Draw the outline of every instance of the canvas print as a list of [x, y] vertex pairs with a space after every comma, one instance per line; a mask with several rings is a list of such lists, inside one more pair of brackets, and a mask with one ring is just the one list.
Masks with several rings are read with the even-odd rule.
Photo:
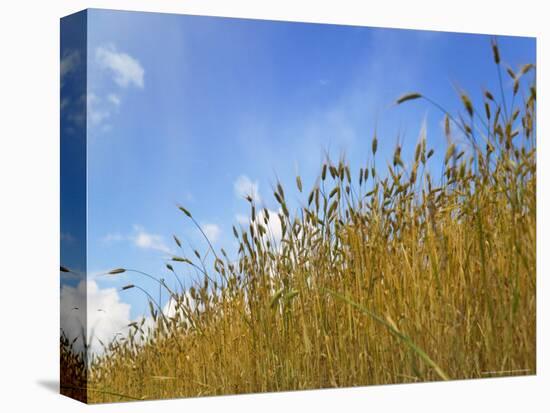
[[534, 375], [536, 366], [536, 39], [502, 34], [472, 34], [92, 9], [61, 18], [60, 95], [61, 123], [61, 306], [60, 333], [61, 393], [79, 401], [96, 403]]

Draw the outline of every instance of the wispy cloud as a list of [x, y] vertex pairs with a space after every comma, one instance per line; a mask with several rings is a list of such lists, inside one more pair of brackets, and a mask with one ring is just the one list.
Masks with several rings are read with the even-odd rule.
[[170, 254], [171, 250], [166, 243], [164, 237], [160, 235], [147, 232], [141, 225], [135, 225], [133, 233], [126, 235], [117, 232], [108, 234], [103, 237], [102, 241], [107, 243], [114, 242], [119, 242], [126, 241], [141, 249], [152, 250]]
[[108, 101], [118, 107], [121, 103], [121, 99], [120, 98], [117, 94], [112, 93], [107, 96]]
[[[145, 71], [141, 63], [135, 58], [126, 53], [118, 51], [114, 45], [110, 44], [97, 47], [95, 51], [93, 71], [99, 76], [93, 78], [92, 85], [87, 97], [87, 110], [89, 125], [97, 127], [101, 126], [104, 131], [110, 129], [109, 121], [113, 116], [121, 107], [126, 89], [133, 88], [144, 89], [144, 83]], [[104, 79], [105, 74], [108, 81], [100, 81], [100, 79]], [[72, 62], [68, 61], [64, 66], [68, 66]]]
[[102, 123], [106, 120], [111, 116], [111, 108], [104, 104], [103, 99], [102, 99], [91, 91], [88, 95], [87, 104], [87, 110], [88, 120], [91, 125], [98, 125]]
[[65, 133], [73, 134], [85, 126], [86, 114], [86, 96], [82, 86], [82, 82], [79, 80], [84, 64], [79, 50], [67, 49], [64, 53], [60, 63], [60, 77], [61, 95], [60, 110], [62, 118], [62, 126]]
[[144, 85], [144, 76], [145, 70], [137, 59], [125, 53], [117, 51], [114, 45], [107, 46], [97, 47], [95, 55], [97, 61], [101, 67], [111, 72], [113, 76], [113, 80], [120, 86], [124, 88], [133, 85], [143, 89]]
[[261, 201], [259, 190], [259, 185], [257, 181], [252, 181], [249, 177], [245, 175], [241, 175], [235, 180], [234, 185], [234, 191], [236, 196], [240, 198], [250, 196], [256, 203]]
[[106, 235], [102, 238], [102, 241], [107, 243], [114, 242], [122, 241], [128, 239], [128, 238], [117, 232], [118, 233], [110, 233]]
[[[237, 133], [240, 152], [253, 169], [267, 164], [280, 172], [288, 167], [287, 160], [297, 162], [304, 171], [315, 171], [327, 154], [332, 157], [344, 154], [354, 155], [366, 149], [366, 136], [370, 137], [375, 129], [390, 135], [399, 132], [400, 125], [391, 105], [396, 97], [405, 90], [414, 90], [423, 84], [426, 60], [422, 57], [435, 46], [430, 37], [420, 32], [411, 32], [410, 36], [415, 36], [414, 46], [403, 42], [402, 36], [395, 32], [377, 30], [372, 32], [372, 46], [367, 54], [358, 54], [356, 64], [346, 73], [346, 77], [321, 77], [317, 79], [320, 90], [333, 97], [325, 102], [322, 98], [300, 109], [300, 116], [290, 117], [282, 123], [280, 118], [269, 113], [254, 112], [240, 116], [240, 129]], [[407, 71], [401, 70], [406, 65]]]
[[208, 239], [213, 243], [217, 242], [221, 234], [221, 229], [218, 225], [214, 224], [204, 224], [203, 226], [202, 224], [202, 229]]
[[149, 249], [158, 251], [166, 253], [170, 253], [170, 248], [166, 245], [163, 237], [162, 236], [146, 232], [142, 227], [136, 225], [135, 230], [135, 234], [131, 238], [131, 239], [137, 247], [144, 249]]
[[63, 87], [66, 76], [71, 72], [75, 70], [81, 61], [80, 54], [78, 50], [69, 50], [63, 57], [60, 62], [60, 69], [61, 87]]

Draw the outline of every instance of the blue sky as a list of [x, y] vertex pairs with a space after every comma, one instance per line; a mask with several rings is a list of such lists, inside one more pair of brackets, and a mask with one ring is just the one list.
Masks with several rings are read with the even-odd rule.
[[[88, 71], [87, 143], [88, 173], [88, 276], [101, 289], [119, 288], [131, 280], [156, 293], [158, 287], [137, 276], [104, 277], [95, 275], [115, 267], [135, 268], [174, 281], [164, 269], [164, 258], [177, 249], [170, 236], [177, 234], [185, 243], [203, 251], [207, 248], [198, 231], [175, 206], [184, 204], [213, 239], [215, 246], [234, 251], [231, 228], [248, 209], [241, 192], [254, 190], [265, 206], [273, 210], [277, 208], [271, 189], [277, 178], [294, 190], [294, 176], [299, 173], [307, 190], [315, 183], [326, 151], [336, 160], [344, 153], [355, 172], [369, 160], [371, 139], [376, 127], [379, 138], [378, 162], [390, 160], [398, 137], [403, 146], [404, 160], [409, 158], [425, 120], [429, 147], [436, 149], [435, 163], [446, 145], [441, 129], [442, 115], [421, 100], [397, 107], [392, 104], [404, 92], [419, 91], [453, 111], [460, 109], [455, 87], [464, 88], [477, 102], [484, 87], [497, 91], [497, 78], [490, 47], [490, 36], [373, 28], [99, 10], [88, 11], [87, 63]], [[535, 40], [530, 38], [498, 37], [503, 61], [515, 69], [523, 63], [535, 61]], [[144, 313], [147, 299], [137, 291], [120, 292], [117, 299], [130, 305], [130, 319]], [[288, 196], [295, 207], [298, 203], [297, 191], [291, 190]]]

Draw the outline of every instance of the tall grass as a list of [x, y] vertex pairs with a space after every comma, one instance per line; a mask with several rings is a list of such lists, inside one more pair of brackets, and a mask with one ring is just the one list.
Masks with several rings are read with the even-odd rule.
[[85, 354], [74, 349], [73, 346], [78, 337], [76, 337], [71, 340], [62, 332], [60, 339], [60, 393], [83, 402], [87, 402], [87, 372], [85, 358]]
[[[294, 191], [304, 194], [301, 208], [292, 212], [287, 204], [288, 189], [277, 183], [273, 196], [279, 205], [280, 240], [275, 238], [270, 212], [250, 198], [250, 225], [233, 230], [240, 247], [236, 261], [209, 245], [208, 253], [176, 256], [166, 266], [174, 274], [200, 274], [193, 287], [176, 291], [159, 281], [171, 298], [172, 310], [164, 314], [150, 296], [153, 327], [133, 322], [130, 334], [107, 345], [105, 354], [90, 361], [88, 401], [94, 402], [275, 391], [470, 378], [535, 373], [536, 186], [535, 101], [534, 65], [525, 65], [516, 72], [508, 70], [513, 86], [508, 95], [498, 95], [485, 91], [481, 108], [475, 107], [467, 93], [460, 93], [460, 111], [455, 116], [421, 93], [407, 94], [397, 100], [398, 105], [433, 105], [442, 110], [448, 146], [442, 160], [442, 175], [436, 179], [429, 173], [433, 152], [424, 136], [418, 141], [413, 158], [405, 161], [398, 146], [387, 168], [381, 169], [383, 158], [375, 164], [378, 140], [372, 139], [372, 154], [359, 171], [351, 171], [347, 163], [327, 161], [320, 167], [318, 184], [305, 193], [299, 176]], [[501, 64], [497, 43], [493, 45], [495, 64], [500, 76]], [[193, 212], [181, 207], [182, 218], [196, 224]], [[138, 288], [138, 278], [124, 288]]]

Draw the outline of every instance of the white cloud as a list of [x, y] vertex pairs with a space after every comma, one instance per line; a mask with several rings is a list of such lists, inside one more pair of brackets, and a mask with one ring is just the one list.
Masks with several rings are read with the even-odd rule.
[[71, 72], [76, 69], [76, 68], [80, 62], [80, 54], [78, 50], [72, 50], [65, 54], [60, 63], [60, 68], [61, 86], [63, 86], [64, 80], [67, 74]]
[[78, 338], [74, 344], [74, 349], [81, 352], [84, 348], [82, 337], [83, 329], [83, 323], [86, 319], [86, 338], [90, 347], [90, 351], [97, 354], [102, 353], [103, 348], [99, 340], [107, 345], [114, 337], [119, 332], [124, 334], [130, 321], [130, 305], [121, 301], [118, 293], [115, 288], [100, 289], [95, 281], [82, 281], [75, 287], [64, 285], [61, 290], [61, 328], [69, 340]]
[[[104, 85], [92, 80], [93, 87], [87, 97], [87, 112], [89, 125], [94, 126], [102, 126], [103, 131], [111, 129], [111, 125], [106, 123], [120, 107], [122, 102], [121, 94], [123, 94], [123, 89], [133, 86], [142, 89], [144, 86], [144, 70], [139, 61], [126, 53], [118, 52], [113, 45], [107, 45], [96, 48], [95, 59], [96, 67], [100, 73], [107, 72], [110, 76], [116, 85]], [[112, 87], [116, 90], [104, 90]], [[69, 62], [64, 66], [69, 66]]]
[[[61, 290], [61, 329], [70, 341], [77, 338], [73, 346], [75, 351], [80, 352], [84, 350], [83, 339], [83, 322], [87, 321], [86, 332], [86, 339], [89, 345], [88, 354], [101, 355], [104, 351], [104, 347], [101, 343], [107, 346], [119, 335], [125, 337], [130, 331], [129, 325], [131, 321], [136, 322], [144, 332], [143, 338], [139, 335], [135, 337], [136, 344], [144, 344], [148, 337], [149, 329], [155, 328], [155, 322], [151, 315], [139, 317], [133, 320], [130, 319], [130, 304], [123, 302], [118, 290], [114, 288], [100, 288], [95, 280], [82, 281], [75, 287], [64, 285]], [[177, 317], [186, 318], [185, 312], [177, 310], [175, 301], [171, 299], [163, 305], [162, 313], [168, 318]], [[190, 308], [194, 310], [202, 311], [204, 306], [199, 306], [186, 290], [185, 295]]]
[[[267, 208], [267, 215], [264, 209], [261, 209], [256, 215], [256, 219], [254, 225], [259, 223], [265, 227], [267, 227], [267, 233], [265, 236], [276, 243], [279, 243], [282, 237], [282, 233], [281, 222], [278, 212]], [[237, 214], [236, 219], [239, 224], [247, 226], [252, 223], [251, 217], [241, 214]], [[267, 219], [267, 226], [266, 223], [266, 217]]]
[[[165, 316], [169, 318], [174, 317], [178, 312], [180, 317], [184, 318], [186, 317], [185, 312], [181, 311], [176, 311], [178, 310], [176, 302], [173, 298], [170, 298], [163, 308], [163, 312]], [[187, 301], [184, 305], [188, 305], [190, 309], [195, 310], [197, 309], [197, 302], [193, 299], [187, 290], [184, 294], [185, 297], [184, 302]], [[199, 311], [204, 309], [203, 305], [198, 307]]]
[[109, 233], [102, 238], [102, 241], [108, 243], [115, 242], [128, 241], [138, 248], [159, 251], [164, 253], [171, 254], [171, 250], [167, 245], [163, 236], [147, 232], [141, 225], [134, 225], [134, 232], [128, 235], [125, 235], [117, 232], [113, 233]]
[[117, 107], [120, 106], [121, 102], [121, 100], [119, 96], [116, 94], [112, 93], [107, 96], [108, 101], [110, 102]]
[[116, 242], [125, 240], [128, 238], [121, 234], [117, 232], [118, 233], [110, 233], [104, 236], [102, 239], [103, 242]]
[[234, 183], [234, 191], [237, 197], [241, 197], [251, 196], [255, 202], [260, 202], [261, 198], [259, 192], [259, 185], [257, 181], [252, 181], [249, 177], [245, 175], [240, 175]]
[[111, 114], [107, 107], [103, 104], [103, 100], [98, 96], [92, 92], [89, 92], [87, 100], [87, 118], [91, 125], [98, 125], [102, 123], [111, 116]]
[[202, 229], [206, 236], [210, 241], [210, 242], [215, 243], [219, 238], [221, 234], [221, 230], [219, 226], [215, 224], [206, 224], [202, 226]]
[[[268, 210], [269, 217], [267, 223], [268, 234], [277, 244], [281, 240], [282, 236], [281, 220], [280, 220], [278, 212], [272, 210]], [[266, 217], [265, 212], [263, 209], [258, 215], [257, 221], [264, 225], [264, 220]]]
[[242, 225], [248, 225], [250, 222], [250, 218], [247, 216], [243, 214], [237, 214], [236, 217], [237, 222]]
[[61, 95], [63, 96], [60, 109], [65, 120], [64, 125], [74, 132], [74, 127], [78, 130], [85, 127], [87, 100], [87, 95], [84, 93], [77, 97], [69, 97], [65, 92]]
[[105, 121], [111, 118], [113, 111], [115, 111], [121, 106], [121, 98], [115, 93], [108, 94], [106, 98], [102, 98], [93, 92], [89, 92], [87, 98], [87, 115], [89, 123], [93, 126], [104, 124], [105, 126]]
[[166, 253], [170, 253], [170, 248], [166, 245], [162, 236], [146, 232], [143, 228], [139, 226], [134, 226], [135, 234], [132, 236], [130, 238], [137, 247], [144, 249], [150, 249], [155, 250]]
[[144, 88], [144, 75], [145, 71], [137, 59], [125, 53], [119, 52], [112, 45], [110, 46], [97, 47], [95, 56], [97, 61], [101, 67], [111, 72], [113, 76], [113, 80], [121, 87], [126, 87], [133, 85], [140, 88]]
[[[140, 327], [143, 332], [143, 336], [139, 335], [135, 337], [135, 342], [138, 344], [143, 344], [147, 342], [150, 333], [155, 327], [156, 323], [151, 314], [139, 317], [134, 320]], [[179, 308], [178, 307], [176, 301], [171, 297], [164, 305], [162, 308], [162, 312], [167, 319], [176, 318], [182, 320], [187, 318], [186, 312]], [[204, 304], [197, 305], [197, 303], [190, 295], [189, 291], [185, 291], [184, 295], [185, 297], [184, 301], [186, 308], [195, 311], [204, 311]], [[155, 312], [159, 308], [155, 306]]]

